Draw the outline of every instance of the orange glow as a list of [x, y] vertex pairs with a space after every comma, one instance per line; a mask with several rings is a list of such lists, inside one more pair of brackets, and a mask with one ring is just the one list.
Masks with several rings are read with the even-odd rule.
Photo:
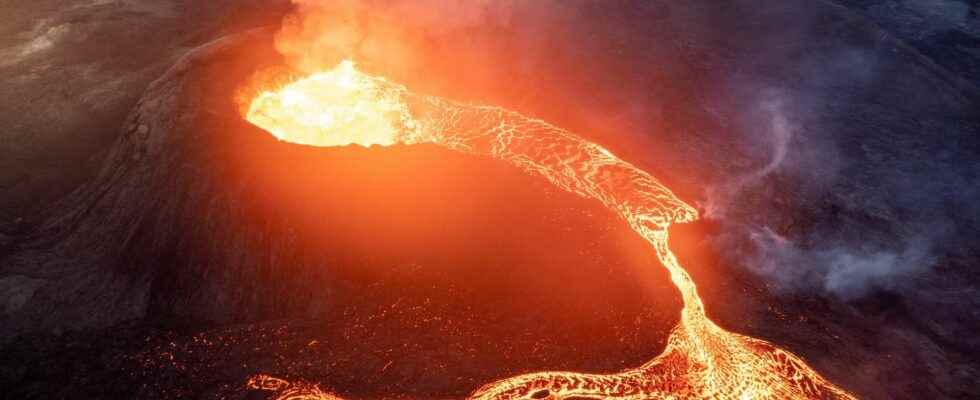
[[[560, 188], [598, 201], [627, 221], [634, 231], [649, 242], [681, 294], [684, 304], [679, 324], [673, 329], [664, 353], [644, 365], [615, 374], [590, 374], [571, 372], [539, 372], [492, 382], [473, 393], [470, 399], [491, 400], [597, 398], [608, 399], [824, 399], [849, 399], [854, 397], [829, 382], [794, 355], [768, 342], [726, 331], [708, 319], [694, 282], [668, 247], [668, 227], [675, 222], [689, 222], [697, 219], [697, 212], [649, 174], [620, 159], [606, 149], [552, 125], [501, 108], [466, 105], [439, 98], [414, 94], [402, 86], [358, 72], [348, 60], [331, 70], [303, 78], [274, 91], [261, 93], [251, 104], [245, 118], [284, 141], [317, 146], [432, 143], [449, 149], [499, 159], [541, 176]], [[313, 385], [288, 382], [262, 375], [253, 378], [250, 387], [276, 391], [279, 399], [337, 399]]]

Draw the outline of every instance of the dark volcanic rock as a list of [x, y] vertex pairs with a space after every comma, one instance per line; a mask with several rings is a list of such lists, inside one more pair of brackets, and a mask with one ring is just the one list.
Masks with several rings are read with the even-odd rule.
[[0, 29], [0, 73], [3, 77], [3, 86], [0, 90], [0, 119], [4, 133], [0, 142], [0, 220], [17, 217], [33, 220], [36, 213], [93, 176], [117, 136], [119, 126], [149, 83], [157, 78], [185, 52], [224, 34], [256, 26], [277, 24], [289, 1], [240, 1], [157, 1], [39, 0], [27, 3], [11, 2], [0, 5], [5, 22]]
[[901, 1], [862, 0], [836, 0], [835, 2], [852, 9], [856, 9], [883, 28], [882, 35], [894, 35], [907, 42], [931, 60], [958, 76], [968, 84], [977, 85], [976, 77], [980, 75], [980, 3], [975, 0], [952, 0], [929, 2], [907, 0]]

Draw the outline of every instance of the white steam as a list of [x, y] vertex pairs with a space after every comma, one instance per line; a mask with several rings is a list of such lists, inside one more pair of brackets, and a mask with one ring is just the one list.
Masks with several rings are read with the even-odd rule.
[[876, 289], [900, 289], [903, 280], [929, 269], [935, 262], [930, 238], [923, 236], [918, 236], [902, 243], [895, 249], [865, 249], [860, 246], [821, 244], [814, 248], [805, 248], [765, 227], [754, 230], [749, 234], [753, 248], [747, 264], [752, 271], [769, 278], [777, 284], [776, 288], [785, 291], [808, 290], [819, 288], [846, 300], [858, 298]]
[[759, 134], [751, 138], [752, 142], [769, 149], [769, 161], [760, 168], [735, 178], [721, 185], [714, 186], [707, 189], [706, 200], [703, 205], [705, 218], [712, 219], [724, 219], [728, 211], [727, 207], [746, 189], [756, 185], [768, 176], [780, 170], [783, 166], [790, 152], [790, 147], [796, 133], [796, 129], [791, 123], [786, 112], [786, 98], [780, 91], [774, 90], [766, 91], [755, 112], [759, 116], [764, 128], [759, 130]]

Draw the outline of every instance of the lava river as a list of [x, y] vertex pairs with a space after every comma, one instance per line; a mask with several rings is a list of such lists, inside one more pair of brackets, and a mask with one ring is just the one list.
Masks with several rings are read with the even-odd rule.
[[[691, 222], [698, 217], [696, 210], [683, 202], [651, 175], [616, 157], [604, 148], [547, 123], [502, 108], [461, 104], [440, 98], [411, 93], [403, 86], [359, 72], [351, 61], [345, 61], [334, 68], [299, 79], [274, 90], [260, 93], [248, 104], [246, 119], [284, 141], [312, 146], [377, 145], [432, 143], [452, 150], [504, 160], [565, 190], [597, 200], [626, 220], [632, 229], [649, 242], [682, 295], [684, 305], [679, 324], [673, 329], [664, 352], [644, 365], [614, 374], [594, 374], [571, 372], [538, 372], [492, 382], [473, 392], [469, 398], [484, 400], [549, 399], [846, 399], [854, 397], [819, 375], [796, 356], [768, 342], [723, 330], [708, 318], [692, 278], [678, 262], [668, 246], [668, 227], [675, 222]], [[274, 391], [278, 399], [339, 399], [315, 385], [290, 382], [261, 374], [250, 379], [249, 387]]]

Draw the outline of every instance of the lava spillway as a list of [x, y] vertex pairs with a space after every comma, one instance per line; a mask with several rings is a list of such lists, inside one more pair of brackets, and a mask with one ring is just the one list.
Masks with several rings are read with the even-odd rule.
[[[708, 318], [692, 278], [678, 262], [668, 245], [668, 227], [674, 222], [690, 222], [697, 218], [696, 210], [679, 199], [650, 174], [616, 157], [609, 151], [546, 122], [497, 107], [467, 105], [432, 96], [419, 95], [398, 84], [359, 72], [351, 61], [345, 61], [334, 68], [302, 78], [274, 90], [260, 92], [250, 103], [244, 118], [284, 141], [312, 146], [377, 145], [432, 143], [454, 151], [486, 156], [506, 161], [563, 189], [596, 200], [628, 222], [629, 226], [652, 246], [682, 296], [684, 304], [679, 324], [673, 329], [665, 352], [642, 366], [614, 374], [591, 374], [571, 372], [539, 372], [496, 381], [477, 390], [469, 398], [487, 400], [602, 398], [631, 399], [769, 399], [854, 398], [825, 379], [796, 356], [768, 342], [723, 330]], [[266, 376], [257, 376], [249, 384], [253, 388], [277, 391], [279, 399], [336, 399], [333, 395], [307, 384], [294, 384]]]

